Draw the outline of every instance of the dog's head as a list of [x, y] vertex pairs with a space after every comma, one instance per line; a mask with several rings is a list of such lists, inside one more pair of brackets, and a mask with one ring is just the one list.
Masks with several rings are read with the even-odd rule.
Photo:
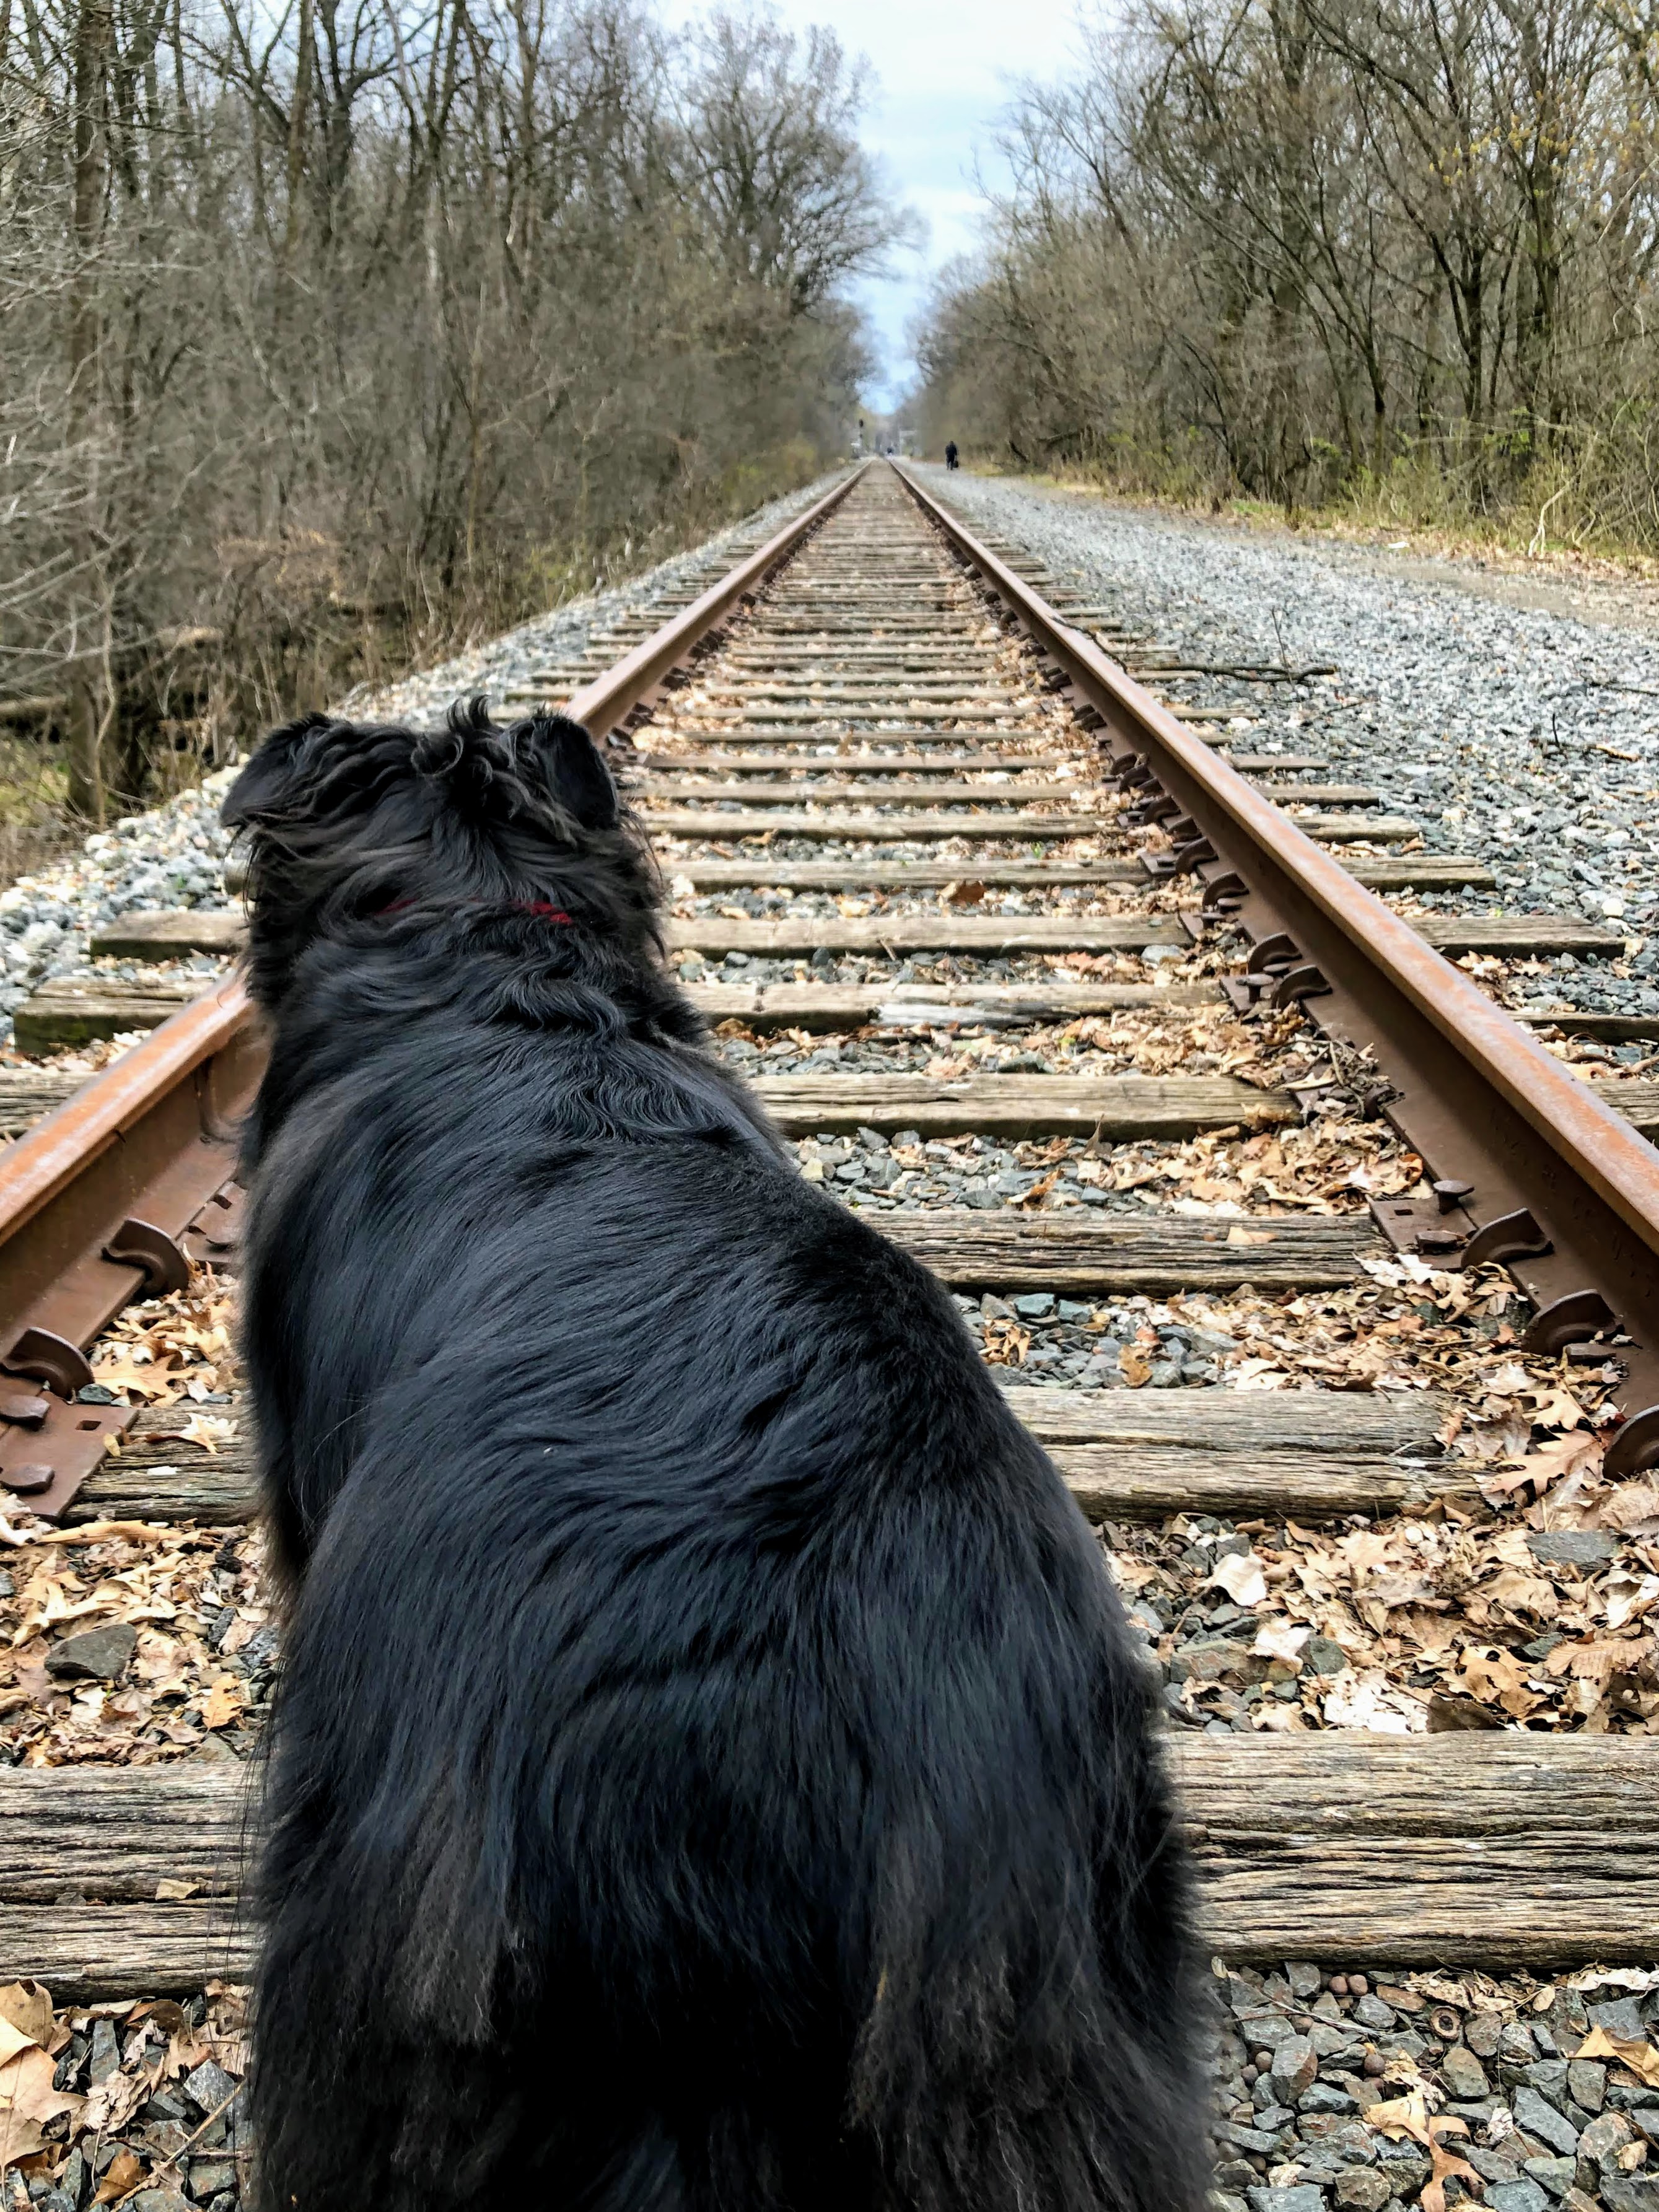
[[441, 914], [558, 912], [631, 962], [660, 951], [655, 917], [661, 886], [652, 857], [585, 728], [564, 717], [540, 714], [503, 728], [491, 724], [482, 697], [453, 708], [441, 731], [357, 725], [316, 714], [271, 733], [236, 780], [221, 808], [224, 823], [247, 836], [252, 983], [262, 1004], [276, 1005], [306, 948], [328, 935], [356, 938], [366, 923]]

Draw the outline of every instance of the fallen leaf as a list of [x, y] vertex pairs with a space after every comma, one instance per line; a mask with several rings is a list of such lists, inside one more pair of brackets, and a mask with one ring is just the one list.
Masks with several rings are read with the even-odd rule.
[[1151, 1364], [1139, 1348], [1132, 1346], [1125, 1346], [1120, 1352], [1120, 1370], [1126, 1383], [1132, 1388], [1141, 1388], [1148, 1382], [1151, 1372]]
[[1430, 2143], [1432, 2163], [1431, 2180], [1423, 2188], [1419, 2202], [1424, 2212], [1445, 2212], [1444, 2182], [1452, 2174], [1467, 2183], [1473, 2183], [1478, 2191], [1482, 2186], [1481, 2178], [1468, 2162], [1446, 2149], [1439, 2138], [1447, 2134], [1468, 2135], [1468, 2124], [1457, 2116], [1442, 2114], [1435, 2116], [1429, 2121]]
[[29, 2041], [45, 2046], [51, 2041], [53, 2030], [53, 2008], [51, 1992], [37, 1981], [23, 1980], [0, 1987], [0, 2018]]
[[229, 1678], [222, 1678], [212, 1682], [202, 1706], [204, 1727], [210, 1731], [223, 1728], [240, 1711], [245, 1701], [244, 1691], [239, 1683]]
[[1270, 1621], [1263, 1624], [1258, 1632], [1251, 1650], [1255, 1655], [1291, 1662], [1298, 1662], [1304, 1647], [1312, 1632], [1309, 1626], [1294, 1626], [1285, 1623]]
[[1581, 2058], [1613, 2058], [1651, 2087], [1659, 2087], [1659, 2051], [1645, 2041], [1613, 2037], [1604, 2028], [1596, 2027], [1575, 2054]]
[[1427, 2147], [1430, 2142], [1425, 2099], [1420, 2091], [1413, 2090], [1401, 2099], [1380, 2102], [1370, 2106], [1365, 2116], [1367, 2124], [1397, 2141], [1408, 2135]]
[[168, 1878], [164, 1878], [157, 1881], [155, 1893], [155, 1901], [181, 1901], [198, 1895], [201, 1884]]
[[1247, 1608], [1266, 1601], [1267, 1591], [1263, 1561], [1252, 1552], [1245, 1554], [1229, 1554], [1218, 1560], [1210, 1575], [1206, 1577], [1206, 1586], [1218, 1586], [1223, 1589], [1236, 1605]]
[[1604, 1585], [1608, 1629], [1617, 1631], [1637, 1615], [1646, 1613], [1659, 1596], [1659, 1577], [1650, 1574], [1641, 1577], [1628, 1573], [1611, 1574]]
[[1595, 1517], [1598, 1524], [1641, 1537], [1659, 1533], [1659, 1486], [1651, 1484], [1630, 1482], [1614, 1490], [1601, 1504]]
[[1264, 1245], [1277, 1240], [1278, 1232], [1270, 1231], [1252, 1231], [1235, 1223], [1228, 1231], [1225, 1241], [1230, 1246], [1246, 1247]]
[[970, 906], [979, 902], [985, 897], [986, 887], [983, 882], [974, 879], [962, 879], [947, 883], [939, 894], [941, 904], [950, 907]]
[[1380, 1673], [1352, 1671], [1340, 1674], [1322, 1703], [1323, 1714], [1328, 1726], [1394, 1735], [1427, 1733], [1427, 1711], [1422, 1704], [1392, 1688]]
[[216, 1455], [222, 1445], [230, 1443], [236, 1436], [236, 1422], [218, 1417], [194, 1414], [179, 1433], [180, 1440], [198, 1445], [211, 1455]]
[[62, 2113], [78, 2111], [82, 2099], [54, 2089], [55, 2062], [46, 2051], [31, 2042], [0, 2069], [0, 2170], [11, 2166], [42, 2148], [44, 2123]]
[[1539, 1696], [1526, 1687], [1523, 1671], [1510, 1654], [1502, 1647], [1480, 1648], [1470, 1646], [1464, 1650], [1462, 1677], [1455, 1685], [1481, 1702], [1496, 1702], [1514, 1718], [1524, 1719], [1537, 1709], [1541, 1701]]
[[91, 2201], [94, 2206], [116, 2203], [136, 2190], [145, 2176], [141, 2160], [129, 2149], [124, 2147], [118, 2149], [104, 2175]]

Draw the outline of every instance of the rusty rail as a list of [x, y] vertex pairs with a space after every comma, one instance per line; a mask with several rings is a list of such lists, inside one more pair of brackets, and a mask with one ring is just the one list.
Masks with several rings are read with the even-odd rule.
[[232, 1171], [234, 1127], [256, 1092], [265, 1054], [242, 983], [234, 978], [180, 1011], [23, 1137], [0, 1163], [0, 1370], [46, 1386], [42, 1390], [0, 1389], [0, 1482], [42, 1515], [59, 1514], [104, 1454], [108, 1437], [130, 1425], [132, 1408], [80, 1403], [76, 1394], [94, 1381], [83, 1349], [131, 1298], [185, 1285], [191, 1262], [225, 1245], [231, 1209], [219, 1196]]
[[775, 568], [791, 556], [846, 497], [872, 463], [867, 459], [852, 471], [830, 492], [794, 519], [669, 623], [647, 638], [596, 680], [573, 695], [564, 711], [584, 725], [596, 739], [605, 736], [637, 708], [648, 702], [665, 677], [744, 598], [760, 587]]
[[1539, 1310], [1524, 1341], [1549, 1352], [1613, 1340], [1627, 1372], [1618, 1395], [1627, 1418], [1607, 1458], [1609, 1473], [1629, 1474], [1659, 1462], [1659, 1152], [1399, 917], [1048, 604], [902, 467], [896, 471], [920, 507], [1066, 675], [1073, 696], [1098, 715], [1113, 768], [1145, 793], [1152, 814], [1172, 817], [1173, 872], [1191, 873], [1203, 887], [1206, 921], [1243, 930], [1255, 949], [1251, 995], [1300, 1002], [1325, 1035], [1372, 1051], [1382, 1085], [1380, 1109], [1443, 1187], [1431, 1217], [1394, 1200], [1372, 1206], [1379, 1224], [1398, 1246], [1444, 1253], [1443, 1265], [1504, 1261]]

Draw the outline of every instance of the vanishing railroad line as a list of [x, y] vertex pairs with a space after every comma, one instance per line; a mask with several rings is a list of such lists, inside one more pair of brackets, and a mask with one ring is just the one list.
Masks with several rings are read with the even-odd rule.
[[[1224, 1516], [1258, 1530], [1488, 1512], [1478, 1461], [1443, 1453], [1455, 1391], [1048, 1387], [1011, 1302], [1306, 1293], [1364, 1285], [1406, 1258], [1451, 1273], [1504, 1265], [1528, 1304], [1516, 1351], [1603, 1378], [1609, 1480], [1632, 1482], [1659, 1461], [1659, 1085], [1580, 1082], [1447, 960], [1617, 950], [1620, 936], [1577, 917], [1396, 915], [1379, 895], [1489, 884], [1480, 859], [1406, 851], [1418, 828], [1312, 753], [1222, 751], [1216, 710], [1164, 707], [1133, 677], [1185, 671], [1009, 549], [978, 542], [914, 479], [867, 467], [676, 612], [617, 626], [589, 659], [550, 666], [496, 707], [565, 704], [604, 739], [674, 894], [669, 955], [811, 1171], [838, 1183], [957, 1292], [1086, 1514], [1108, 1531]], [[187, 1445], [188, 1407], [88, 1404], [88, 1348], [125, 1303], [180, 1287], [192, 1257], [234, 1267], [236, 1203], [227, 1138], [258, 1081], [261, 1049], [234, 979], [184, 1005], [170, 960], [237, 949], [237, 915], [129, 915], [99, 934], [94, 954], [155, 965], [154, 982], [64, 981], [18, 1010], [18, 1039], [34, 1048], [155, 1024], [150, 1036], [88, 1085], [41, 1070], [0, 1073], [0, 1127], [19, 1139], [0, 1164], [0, 1484], [69, 1528], [137, 1519], [235, 1526], [253, 1510], [244, 1434], [210, 1455]], [[1376, 1735], [1353, 1728], [1259, 1729], [1224, 1668], [1172, 1738], [1214, 1947], [1233, 1961], [1326, 1955], [1392, 1964], [1559, 1964], [1650, 1949], [1659, 1869], [1651, 1820], [1659, 1742], [1619, 1727]], [[189, 1988], [246, 1961], [250, 1932], [238, 1922], [240, 1772], [184, 1765], [0, 1771], [0, 1969], [74, 1996]], [[1392, 1159], [1419, 1155], [1427, 1170], [1338, 1212], [1250, 1200], [1245, 1161], [1275, 1157], [1327, 1107], [1370, 1118]], [[1239, 1061], [1124, 1073], [1115, 1031], [1182, 1018], [1267, 1040]], [[1198, 1145], [1237, 1200], [1141, 1206], [1112, 1164], [1121, 1150]], [[1016, 1192], [956, 1171], [984, 1148], [1048, 1148]], [[1107, 1334], [1091, 1304], [1072, 1335]]]

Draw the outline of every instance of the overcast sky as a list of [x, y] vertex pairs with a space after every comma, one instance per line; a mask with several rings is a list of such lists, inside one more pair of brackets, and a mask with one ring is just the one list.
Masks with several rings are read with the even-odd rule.
[[[867, 55], [880, 84], [864, 131], [866, 144], [882, 157], [890, 186], [925, 216], [930, 234], [922, 252], [903, 256], [891, 281], [867, 281], [859, 289], [882, 347], [886, 374], [883, 386], [869, 395], [877, 406], [893, 404], [914, 370], [905, 344], [905, 325], [924, 299], [929, 271], [973, 244], [975, 216], [980, 204], [972, 179], [976, 155], [989, 176], [997, 173], [992, 137], [1015, 77], [1056, 77], [1073, 45], [1074, 0], [773, 0], [779, 17], [793, 27], [823, 22], [834, 29], [849, 55]], [[669, 13], [683, 20], [693, 9], [671, 5]]]

